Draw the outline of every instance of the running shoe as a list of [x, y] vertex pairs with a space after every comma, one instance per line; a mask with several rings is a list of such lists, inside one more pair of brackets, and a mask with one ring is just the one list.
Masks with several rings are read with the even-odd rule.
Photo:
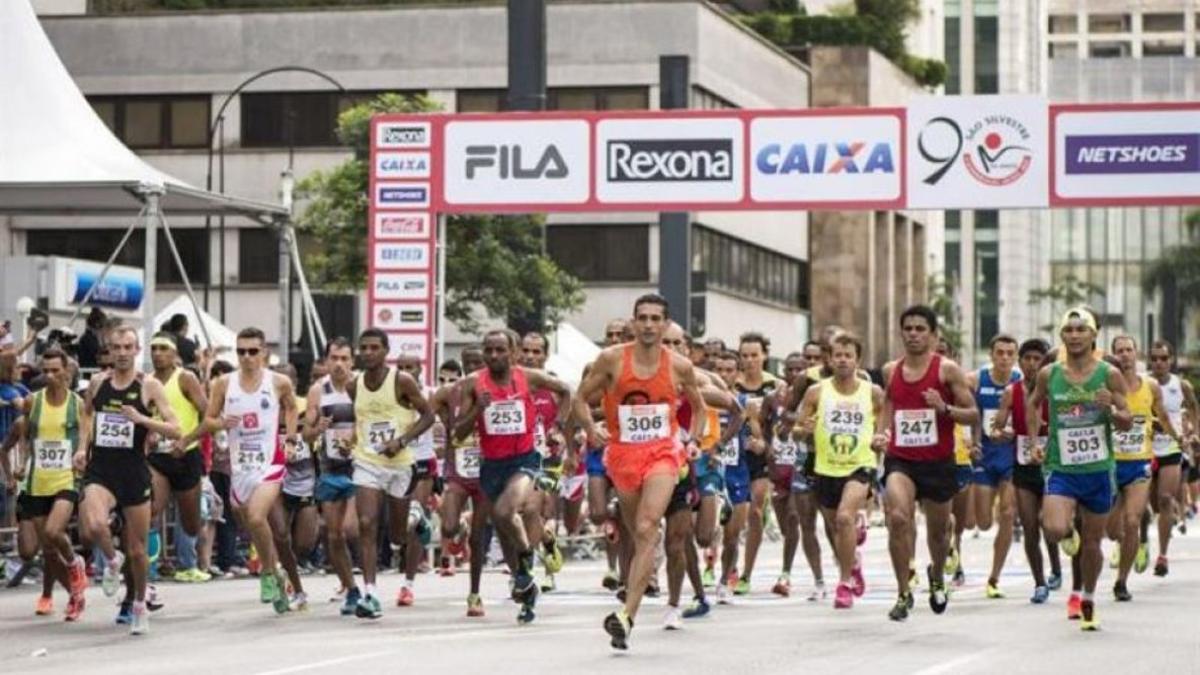
[[998, 587], [998, 582], [992, 580], [988, 580], [985, 590], [985, 594], [988, 599], [1002, 599], [1006, 597], [1005, 593]]
[[1060, 590], [1062, 586], [1062, 577], [1061, 573], [1052, 573], [1047, 579], [1047, 587], [1052, 591]]
[[920, 581], [917, 572], [915, 558], [914, 560], [910, 561], [909, 572], [910, 570], [908, 587], [910, 591], [918, 587]]
[[1149, 565], [1149, 552], [1147, 543], [1140, 543], [1135, 558], [1133, 568], [1136, 573], [1140, 574], [1145, 572]]
[[949, 550], [944, 565], [944, 574], [947, 576], [953, 576], [958, 569], [961, 561], [960, 555], [956, 548], [952, 546]]
[[467, 617], [477, 618], [485, 616], [485, 612], [481, 596], [473, 593], [468, 596], [467, 603]]
[[706, 568], [702, 573], [702, 586], [709, 587], [715, 586], [716, 582], [715, 573], [712, 568]]
[[364, 595], [357, 603], [355, 607], [355, 614], [358, 618], [371, 619], [377, 619], [382, 617], [382, 610], [379, 601], [371, 595]]
[[357, 606], [361, 598], [361, 593], [356, 586], [345, 593], [340, 610], [340, 615], [345, 616], [351, 616], [355, 615]]
[[86, 590], [89, 584], [85, 565], [81, 556], [76, 556], [73, 563], [68, 567], [70, 591], [73, 594], [83, 594]]
[[103, 572], [102, 583], [102, 588], [106, 597], [113, 597], [122, 583], [122, 578], [121, 569], [125, 560], [125, 555], [118, 550], [113, 558], [105, 568]]
[[863, 571], [863, 560], [861, 552], [857, 550], [855, 552], [855, 560], [851, 570], [852, 584], [852, 588], [853, 594], [857, 597], [862, 597], [865, 593], [866, 588], [865, 577]]
[[399, 591], [396, 604], [399, 607], [413, 606], [415, 598], [412, 589], [408, 587], [402, 587]]
[[549, 532], [547, 532], [543, 540], [542, 545], [543, 551], [542, 558], [545, 569], [548, 575], [552, 575], [556, 574], [562, 570], [564, 559], [563, 554], [558, 544], [556, 536]]
[[602, 587], [610, 591], [616, 591], [620, 584], [619, 576], [615, 570], [608, 570], [602, 580]]
[[1100, 623], [1096, 615], [1093, 601], [1084, 599], [1081, 603], [1081, 618], [1080, 627], [1082, 631], [1098, 631], [1100, 627]]
[[901, 622], [907, 619], [912, 600], [912, 594], [909, 592], [900, 595], [893, 607], [888, 614], [889, 619], [893, 621]]
[[855, 594], [850, 584], [842, 583], [838, 583], [835, 590], [834, 609], [848, 609], [852, 608]]
[[664, 616], [663, 626], [665, 630], [680, 630], [683, 626], [681, 610], [677, 607], [669, 606]]
[[1167, 558], [1161, 555], [1157, 557], [1154, 569], [1154, 575], [1158, 577], [1163, 577], [1167, 576], [1169, 571]]
[[537, 586], [532, 576], [528, 570], [521, 569], [512, 577], [511, 586], [511, 596], [514, 602], [523, 602], [524, 598], [531, 592], [536, 592]]
[[131, 614], [130, 635], [142, 635], [149, 632], [149, 612], [145, 604], [136, 602], [132, 604]]
[[628, 641], [633, 625], [633, 621], [623, 609], [606, 616], [603, 625], [605, 630], [611, 637], [611, 645], [614, 649], [623, 650], [628, 650]]
[[649, 598], [658, 598], [660, 595], [660, 589], [656, 580], [652, 580], [648, 583], [643, 595]]
[[52, 597], [44, 596], [39, 596], [36, 602], [35, 609], [35, 615], [42, 616], [48, 616], [53, 614], [53, 602]]
[[555, 591], [557, 588], [555, 576], [547, 574], [542, 580], [539, 585], [541, 591], [547, 593]]
[[1078, 593], [1072, 592], [1069, 598], [1067, 606], [1067, 618], [1070, 620], [1076, 620], [1080, 618], [1081, 614], [1081, 598]]
[[115, 623], [118, 625], [129, 625], [133, 622], [132, 613], [133, 603], [131, 602], [122, 602], [119, 606], [118, 614], [115, 619]]
[[771, 592], [782, 597], [790, 597], [790, 575], [782, 574], [777, 580]]
[[86, 601], [83, 593], [71, 593], [67, 606], [64, 620], [68, 622], [74, 622], [79, 619], [85, 607]]
[[927, 574], [929, 581], [930, 588], [929, 595], [929, 603], [931, 608], [935, 614], [942, 614], [946, 609], [949, 599], [949, 595], [946, 590], [944, 581], [934, 581], [932, 574], [932, 565], [927, 567]]
[[456, 574], [456, 570], [451, 562], [451, 558], [443, 555], [438, 571], [439, 576], [444, 577], [451, 577]]
[[965, 585], [965, 572], [960, 564], [954, 572], [952, 579], [952, 584], [956, 587], [960, 588]]
[[152, 613], [156, 612], [162, 609], [166, 605], [160, 598], [156, 584], [148, 583], [146, 587], [146, 608]]
[[732, 604], [732, 600], [733, 594], [725, 584], [719, 584], [716, 588], [717, 603], [721, 605], [727, 605]]
[[538, 587], [534, 585], [531, 590], [525, 596], [521, 603], [521, 608], [518, 613], [517, 620], [519, 624], [525, 625], [533, 622], [535, 618], [535, 613], [534, 611], [539, 593]]
[[279, 591], [277, 581], [273, 575], [261, 575], [259, 578], [260, 592], [260, 601], [263, 605], [272, 603], [276, 595]]
[[296, 612], [305, 612], [309, 610], [307, 594], [301, 591], [292, 595], [289, 604], [289, 611]]
[[467, 533], [464, 529], [460, 529], [458, 535], [451, 539], [446, 540], [443, 544], [443, 552], [445, 556], [460, 558], [466, 557], [466, 549]]
[[1060, 550], [1065, 554], [1071, 557], [1075, 557], [1079, 550], [1081, 542], [1080, 535], [1076, 530], [1072, 529], [1070, 535], [1059, 542]]
[[818, 602], [827, 598], [827, 592], [826, 588], [822, 582], [816, 582], [805, 599], [809, 602]]
[[1125, 583], [1118, 580], [1114, 585], [1113, 592], [1115, 600], [1119, 602], [1127, 602], [1131, 601], [1133, 596], [1129, 592]]
[[734, 588], [735, 595], [748, 595], [750, 592], [750, 581], [746, 578], [739, 578]]
[[706, 598], [700, 597], [696, 597], [688, 608], [684, 609], [681, 616], [685, 619], [701, 618], [709, 614], [712, 606], [708, 603]]
[[1048, 586], [1037, 586], [1029, 601], [1033, 604], [1043, 604], [1048, 600], [1050, 592]]

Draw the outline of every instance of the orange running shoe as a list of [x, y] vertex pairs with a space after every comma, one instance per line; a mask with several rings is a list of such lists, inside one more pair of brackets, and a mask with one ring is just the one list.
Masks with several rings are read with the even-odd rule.
[[1067, 608], [1067, 618], [1070, 620], [1076, 620], [1080, 619], [1082, 615], [1081, 604], [1081, 596], [1073, 592], [1069, 597]]
[[53, 614], [53, 602], [52, 597], [43, 596], [39, 596], [36, 605], [35, 614], [39, 616], [47, 616]]

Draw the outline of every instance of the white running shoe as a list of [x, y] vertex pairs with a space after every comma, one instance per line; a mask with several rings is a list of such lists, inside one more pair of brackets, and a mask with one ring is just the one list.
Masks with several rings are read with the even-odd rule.
[[678, 607], [668, 606], [664, 619], [663, 625], [665, 630], [681, 630], [683, 626], [682, 616], [681, 611]]

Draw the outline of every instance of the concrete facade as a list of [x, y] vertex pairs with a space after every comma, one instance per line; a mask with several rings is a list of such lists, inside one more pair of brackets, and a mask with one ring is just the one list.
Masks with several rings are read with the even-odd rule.
[[[350, 91], [421, 90], [453, 110], [460, 91], [504, 89], [507, 81], [505, 11], [502, 5], [430, 6], [312, 10], [172, 12], [145, 15], [44, 17], [42, 24], [68, 70], [87, 96], [198, 94], [211, 97], [210, 116], [237, 84], [262, 69], [298, 64], [328, 73]], [[804, 66], [716, 8], [693, 0], [555, 3], [548, 8], [548, 87], [644, 87], [650, 108], [657, 108], [660, 55], [688, 55], [694, 91], [741, 108], [807, 108], [810, 75]], [[219, 139], [225, 149], [226, 185], [230, 193], [259, 200], [277, 201], [280, 177], [289, 159], [285, 148], [245, 147], [241, 141], [241, 104], [236, 97], [228, 106]], [[693, 213], [693, 221], [802, 261], [808, 259], [807, 213], [756, 212], [737, 214]], [[280, 311], [269, 287], [241, 283], [237, 276], [238, 230], [253, 224], [231, 217], [225, 243], [228, 324], [235, 326], [260, 321], [271, 343], [280, 339], [275, 322], [260, 319]], [[798, 344], [807, 338], [807, 308], [788, 308], [750, 297], [724, 295], [712, 303], [736, 314], [743, 326], [762, 327], [778, 344]], [[127, 224], [110, 219], [0, 218], [0, 246], [4, 253], [23, 254], [26, 232], [39, 229], [122, 227]], [[206, 154], [203, 148], [138, 151], [153, 165], [196, 186], [205, 184]], [[609, 302], [615, 287], [601, 282], [588, 285], [589, 303], [573, 318], [588, 335], [600, 338], [603, 323], [621, 303]], [[651, 270], [641, 289], [657, 285], [656, 213], [633, 213], [586, 217], [550, 216], [548, 224], [641, 222], [650, 224]], [[249, 92], [318, 92], [331, 90], [330, 84], [308, 74], [280, 73], [254, 83]], [[334, 166], [350, 156], [343, 147], [297, 147], [294, 156], [296, 177]], [[199, 228], [202, 219], [171, 218], [172, 228]], [[216, 233], [209, 244], [215, 260], [208, 281], [217, 287]], [[162, 305], [174, 298], [182, 287], [166, 287], [157, 298]], [[300, 321], [294, 319], [292, 340], [299, 338]], [[449, 332], [450, 341], [469, 338]]]

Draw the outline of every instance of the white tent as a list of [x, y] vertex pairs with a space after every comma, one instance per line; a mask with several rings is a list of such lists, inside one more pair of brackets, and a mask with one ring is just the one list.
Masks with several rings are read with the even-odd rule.
[[220, 360], [235, 363], [231, 353], [236, 344], [236, 333], [202, 309], [197, 310], [186, 295], [180, 294], [156, 315], [151, 326], [155, 331], [175, 314], [181, 314], [187, 317], [189, 326], [200, 347], [213, 346]]
[[578, 386], [582, 379], [583, 368], [595, 360], [600, 351], [599, 347], [583, 333], [569, 323], [561, 323], [551, 339], [551, 353], [547, 361], [546, 368], [574, 387]]
[[282, 206], [223, 196], [198, 189], [151, 167], [121, 143], [94, 112], [53, 49], [28, 0], [3, 0], [0, 4], [0, 90], [5, 94], [0, 110], [0, 214], [130, 214], [139, 212], [149, 192], [161, 192], [159, 208], [175, 214], [240, 213], [252, 216], [287, 216]]

